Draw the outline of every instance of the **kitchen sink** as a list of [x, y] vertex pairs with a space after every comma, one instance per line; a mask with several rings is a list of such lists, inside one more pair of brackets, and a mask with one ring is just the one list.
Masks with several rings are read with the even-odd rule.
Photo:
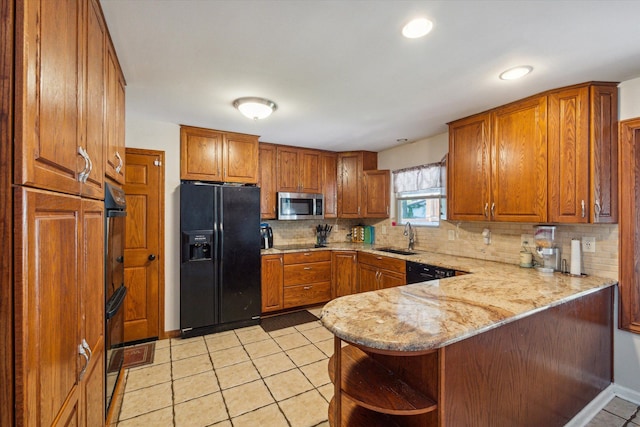
[[417, 254], [417, 252], [406, 250], [393, 248], [387, 247], [383, 247], [385, 248], [376, 248], [374, 249], [380, 251], [384, 252], [397, 254], [404, 255], [412, 255]]

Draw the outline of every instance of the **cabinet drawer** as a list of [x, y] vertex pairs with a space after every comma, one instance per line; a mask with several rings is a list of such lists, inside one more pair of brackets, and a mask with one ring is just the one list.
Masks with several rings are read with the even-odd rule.
[[299, 285], [284, 288], [284, 308], [289, 308], [325, 302], [331, 300], [331, 293], [330, 282], [323, 282], [306, 285]]
[[406, 271], [406, 261], [404, 260], [388, 257], [369, 253], [359, 252], [358, 255], [358, 262], [371, 265], [380, 268], [385, 269], [404, 274]]
[[324, 251], [311, 251], [288, 253], [284, 253], [284, 261], [285, 265], [290, 264], [294, 264], [314, 262], [327, 261], [331, 261], [331, 251], [322, 250]]
[[331, 261], [326, 261], [324, 262], [318, 262], [301, 264], [287, 265], [284, 266], [284, 286], [298, 285], [303, 284], [308, 284], [330, 280], [331, 274]]

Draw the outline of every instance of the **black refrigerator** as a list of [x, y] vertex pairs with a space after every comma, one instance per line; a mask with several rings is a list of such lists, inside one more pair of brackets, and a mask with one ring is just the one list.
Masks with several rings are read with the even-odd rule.
[[188, 181], [183, 181], [180, 186], [181, 262], [180, 275], [180, 327], [183, 338], [256, 324], [260, 322], [261, 302], [260, 188], [256, 187], [227, 185]]

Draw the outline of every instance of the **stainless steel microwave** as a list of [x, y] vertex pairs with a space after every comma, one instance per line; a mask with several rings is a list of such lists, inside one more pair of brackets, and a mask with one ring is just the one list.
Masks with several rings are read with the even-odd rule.
[[278, 220], [292, 220], [315, 219], [324, 219], [324, 198], [323, 194], [307, 193], [278, 192], [278, 202], [277, 206]]

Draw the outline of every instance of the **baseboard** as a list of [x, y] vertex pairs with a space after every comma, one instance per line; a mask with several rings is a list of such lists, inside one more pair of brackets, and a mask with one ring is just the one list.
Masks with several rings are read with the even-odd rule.
[[563, 427], [580, 427], [584, 426], [601, 410], [616, 396], [615, 391], [615, 384], [611, 384], [588, 404], [573, 418]]
[[180, 337], [180, 330], [173, 330], [169, 331], [164, 331], [163, 335], [160, 339], [178, 338]]
[[584, 426], [599, 412], [616, 396], [640, 406], [640, 392], [615, 384], [611, 384], [586, 406], [571, 420], [563, 427], [580, 427]]
[[614, 390], [615, 395], [623, 399], [636, 404], [640, 406], [640, 392], [615, 384], [613, 384]]

